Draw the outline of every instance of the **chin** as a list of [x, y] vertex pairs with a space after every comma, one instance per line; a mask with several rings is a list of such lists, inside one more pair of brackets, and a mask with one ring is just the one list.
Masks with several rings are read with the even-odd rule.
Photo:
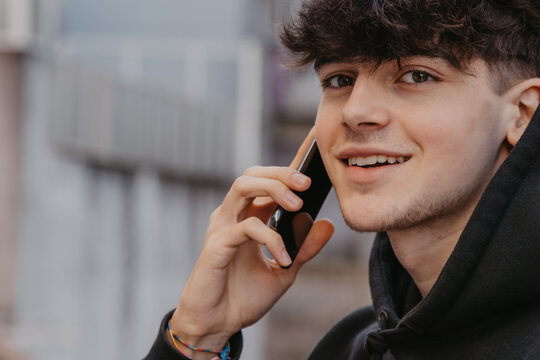
[[381, 222], [370, 222], [372, 223], [364, 222], [360, 222], [355, 219], [350, 219], [345, 216], [343, 216], [344, 221], [349, 228], [357, 232], [367, 233], [370, 232], [382, 232], [392, 229], [385, 224]]
[[344, 221], [349, 228], [355, 231], [360, 232], [377, 232], [386, 231], [392, 228], [391, 223], [388, 223], [388, 217], [374, 214], [369, 214], [364, 212], [357, 214], [353, 211], [349, 212], [342, 208], [341, 210]]
[[437, 221], [458, 218], [465, 215], [468, 217], [474, 208], [477, 198], [474, 193], [467, 193], [467, 196], [458, 196], [454, 193], [449, 192], [447, 196], [441, 196], [434, 198], [427, 197], [420, 200], [388, 206], [384, 206], [385, 201], [379, 201], [379, 206], [368, 206], [376, 202], [364, 203], [362, 207], [360, 202], [352, 202], [348, 201], [340, 205], [343, 218], [348, 227], [359, 232], [381, 232], [405, 230], [420, 226], [436, 223]]
[[403, 230], [428, 223], [439, 217], [444, 217], [445, 213], [455, 211], [454, 204], [449, 201], [425, 201], [428, 199], [423, 199], [419, 201], [400, 201], [378, 196], [374, 197], [363, 196], [359, 197], [348, 196], [345, 201], [340, 201], [340, 206], [343, 218], [348, 227], [355, 231], [362, 232], [378, 232]]

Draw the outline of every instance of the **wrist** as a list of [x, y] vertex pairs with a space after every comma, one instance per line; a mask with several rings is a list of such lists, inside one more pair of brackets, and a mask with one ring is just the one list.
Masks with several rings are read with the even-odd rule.
[[228, 347], [229, 349], [226, 353], [230, 353], [230, 347], [228, 343], [230, 336], [223, 334], [215, 334], [193, 335], [183, 330], [182, 322], [175, 322], [175, 315], [168, 322], [167, 336], [168, 342], [172, 345], [181, 353], [185, 356], [191, 359], [196, 360], [227, 359], [228, 357], [223, 355], [222, 351]]
[[197, 351], [195, 351], [176, 340], [172, 334], [168, 333], [168, 340], [176, 349], [180, 353], [191, 360], [212, 360], [219, 359], [216, 354], [212, 353], [208, 353]]

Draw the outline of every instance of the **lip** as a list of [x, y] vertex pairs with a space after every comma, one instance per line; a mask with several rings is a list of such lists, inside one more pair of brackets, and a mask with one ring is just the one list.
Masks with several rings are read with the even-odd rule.
[[[400, 170], [411, 158], [411, 154], [404, 152], [397, 151], [373, 147], [348, 146], [339, 150], [337, 157], [341, 163], [344, 169], [346, 178], [351, 182], [355, 184], [371, 184], [387, 180], [394, 178], [395, 172]], [[364, 168], [356, 166], [349, 166], [346, 160], [351, 157], [367, 157], [374, 155], [384, 155], [394, 157], [406, 157], [408, 160], [402, 163], [398, 163], [377, 167]]]
[[412, 154], [401, 152], [385, 149], [374, 147], [347, 146], [343, 148], [338, 151], [337, 156], [339, 159], [343, 160], [347, 159], [351, 157], [366, 157], [374, 155], [384, 155], [392, 157], [401, 157], [410, 158]]

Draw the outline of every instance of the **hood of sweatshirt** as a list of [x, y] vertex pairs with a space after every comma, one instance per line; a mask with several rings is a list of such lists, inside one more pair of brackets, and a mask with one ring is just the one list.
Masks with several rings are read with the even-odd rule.
[[[500, 327], [504, 317], [516, 318], [515, 313], [526, 313], [532, 307], [538, 310], [540, 301], [540, 107], [519, 141], [493, 177], [476, 207], [455, 248], [430, 292], [423, 299], [411, 278], [395, 257], [386, 233], [378, 234], [372, 252], [370, 263], [370, 274], [373, 303], [379, 324], [378, 341], [386, 344], [391, 350], [394, 345], [402, 343], [412, 344], [417, 339], [438, 339], [434, 343], [442, 344], [450, 338], [457, 339], [468, 331], [480, 333], [483, 326]], [[536, 323], [536, 329], [540, 332], [540, 326]]]

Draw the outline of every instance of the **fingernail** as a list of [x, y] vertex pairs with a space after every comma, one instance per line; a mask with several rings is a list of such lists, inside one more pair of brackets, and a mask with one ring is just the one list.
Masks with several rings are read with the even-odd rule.
[[293, 262], [285, 248], [282, 252], [281, 257], [281, 261], [284, 266], [287, 266], [291, 264]]
[[300, 186], [301, 186], [305, 185], [309, 180], [310, 179], [306, 176], [300, 173], [296, 173], [292, 176], [294, 183]]

